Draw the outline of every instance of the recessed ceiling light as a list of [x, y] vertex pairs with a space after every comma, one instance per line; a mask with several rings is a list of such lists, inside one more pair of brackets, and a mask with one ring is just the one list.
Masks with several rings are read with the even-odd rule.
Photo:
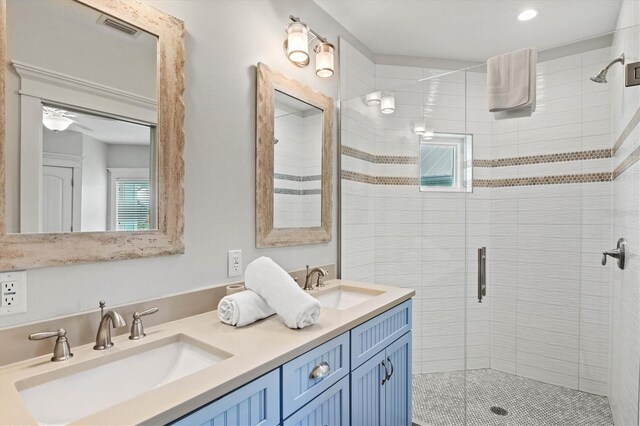
[[538, 13], [538, 11], [534, 9], [527, 9], [522, 12], [518, 15], [518, 19], [521, 21], [527, 21], [532, 19], [536, 17]]

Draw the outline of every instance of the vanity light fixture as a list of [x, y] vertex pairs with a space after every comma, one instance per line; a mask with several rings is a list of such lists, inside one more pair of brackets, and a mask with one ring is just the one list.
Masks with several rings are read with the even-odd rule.
[[386, 93], [382, 95], [380, 104], [381, 112], [384, 114], [391, 114], [395, 112], [395, 99], [393, 94], [391, 93]]
[[522, 21], [526, 21], [530, 20], [534, 18], [538, 15], [538, 11], [534, 9], [529, 9], [522, 11], [518, 16], [518, 20]]
[[426, 120], [416, 120], [411, 123], [411, 129], [413, 134], [419, 136], [420, 140], [431, 140], [434, 134], [433, 129], [428, 124]]
[[368, 106], [375, 106], [380, 105], [381, 101], [382, 94], [380, 91], [376, 91], [365, 95], [365, 104]]
[[[334, 73], [334, 46], [304, 23], [297, 17], [290, 15], [289, 17], [293, 22], [286, 28], [287, 36], [283, 46], [288, 59], [296, 66], [303, 68], [309, 65], [310, 61], [308, 48], [310, 43], [317, 40], [314, 50], [316, 57], [316, 75], [322, 78], [331, 77]], [[311, 33], [311, 39], [308, 38]]]
[[66, 130], [74, 121], [67, 117], [59, 115], [49, 115], [45, 114], [43, 117], [43, 125], [47, 128], [57, 133], [58, 132]]

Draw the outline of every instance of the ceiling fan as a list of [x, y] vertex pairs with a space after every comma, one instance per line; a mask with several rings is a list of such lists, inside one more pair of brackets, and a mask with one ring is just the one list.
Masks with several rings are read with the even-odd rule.
[[92, 131], [94, 130], [79, 123], [74, 119], [77, 115], [72, 114], [65, 110], [57, 108], [46, 106], [43, 105], [43, 125], [50, 130], [57, 133], [58, 132], [67, 130], [72, 124], [80, 128], [88, 131]]

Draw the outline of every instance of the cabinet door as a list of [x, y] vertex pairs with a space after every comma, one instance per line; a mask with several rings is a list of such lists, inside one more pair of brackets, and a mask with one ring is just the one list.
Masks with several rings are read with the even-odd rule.
[[343, 426], [349, 424], [349, 377], [343, 377], [340, 381], [318, 396], [283, 422], [284, 426]]
[[411, 359], [412, 333], [409, 332], [386, 348], [385, 353], [385, 357], [391, 377], [384, 383], [385, 405], [385, 424], [390, 426], [411, 425], [412, 388], [411, 387]]
[[279, 370], [275, 370], [215, 401], [198, 409], [173, 423], [174, 425], [215, 426], [265, 426], [277, 425], [280, 420], [280, 387]]
[[385, 369], [382, 363], [385, 358], [385, 352], [383, 351], [375, 355], [370, 359], [361, 365], [351, 373], [351, 402], [352, 426], [373, 426], [382, 425], [385, 418], [384, 387], [381, 383], [385, 376]]

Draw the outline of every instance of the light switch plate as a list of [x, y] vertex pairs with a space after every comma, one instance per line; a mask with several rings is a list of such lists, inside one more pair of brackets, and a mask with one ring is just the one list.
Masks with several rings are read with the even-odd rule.
[[26, 312], [27, 308], [27, 282], [26, 271], [14, 271], [12, 272], [0, 272], [0, 316], [10, 315], [19, 313]]

